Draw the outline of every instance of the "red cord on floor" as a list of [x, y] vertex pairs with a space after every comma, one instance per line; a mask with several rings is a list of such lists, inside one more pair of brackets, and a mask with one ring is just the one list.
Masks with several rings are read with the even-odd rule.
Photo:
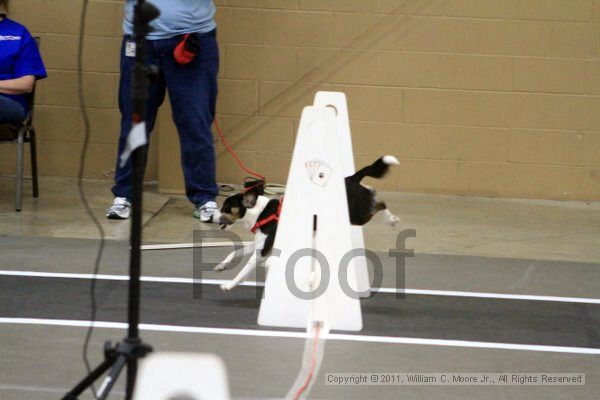
[[311, 368], [309, 372], [303, 385], [299, 388], [294, 397], [294, 400], [298, 400], [304, 392], [308, 387], [313, 378], [317, 362], [316, 361], [316, 355], [318, 347], [319, 334], [320, 330], [320, 326], [318, 324], [315, 329], [315, 335], [311, 363]]

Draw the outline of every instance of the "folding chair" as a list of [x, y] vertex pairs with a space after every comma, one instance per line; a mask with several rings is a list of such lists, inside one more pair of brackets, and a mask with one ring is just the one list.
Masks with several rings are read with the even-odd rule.
[[[35, 131], [33, 123], [35, 92], [35, 83], [32, 92], [26, 95], [26, 99], [29, 111], [24, 121], [20, 124], [15, 125], [5, 124], [0, 124], [0, 128], [7, 131], [8, 135], [4, 137], [0, 137], [0, 143], [17, 143], [16, 179], [15, 211], [20, 212], [22, 207], [23, 180], [24, 160], [24, 143], [30, 143], [31, 171], [32, 175], [33, 197], [37, 198], [39, 196], [38, 183], [37, 160]], [[39, 38], [35, 38], [39, 47]]]

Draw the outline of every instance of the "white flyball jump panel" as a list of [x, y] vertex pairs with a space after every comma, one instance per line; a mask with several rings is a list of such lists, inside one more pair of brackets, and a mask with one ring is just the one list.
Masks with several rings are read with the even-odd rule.
[[[334, 107], [336, 111], [337, 132], [337, 136], [339, 143], [339, 150], [341, 165], [344, 176], [348, 176], [352, 175], [356, 172], [355, 167], [348, 109], [346, 95], [341, 92], [330, 92], [320, 91], [315, 95], [314, 106], [321, 107]], [[369, 277], [366, 257], [363, 250], [363, 255], [356, 258], [354, 262], [354, 267], [355, 271], [349, 271], [357, 276], [357, 287], [353, 288], [363, 297], [369, 297], [370, 293], [370, 281]], [[364, 235], [362, 226], [351, 226], [353, 248], [359, 251], [365, 248]]]
[[222, 360], [215, 355], [207, 354], [158, 352], [151, 354], [141, 361], [133, 400], [163, 400], [175, 398], [180, 399], [196, 399], [229, 400], [230, 396], [226, 369]]
[[[303, 328], [312, 327], [313, 321], [322, 321], [326, 330], [339, 330], [358, 331], [362, 329], [362, 318], [359, 296], [351, 291], [342, 289], [338, 273], [342, 260], [353, 248], [352, 238], [344, 180], [345, 176], [340, 157], [336, 115], [334, 108], [310, 106], [303, 110], [288, 178], [286, 191], [274, 246], [274, 254], [267, 260], [268, 270], [263, 299], [259, 311], [258, 324], [269, 326]], [[352, 288], [357, 288], [356, 275], [351, 273], [354, 261], [350, 260], [346, 283]], [[320, 296], [311, 295], [313, 287], [326, 288]], [[313, 216], [317, 216], [316, 233], [313, 237]], [[327, 274], [319, 267], [319, 263], [327, 263]], [[316, 249], [323, 256], [312, 257]], [[315, 280], [314, 268], [320, 271]], [[289, 277], [286, 281], [286, 271]]]

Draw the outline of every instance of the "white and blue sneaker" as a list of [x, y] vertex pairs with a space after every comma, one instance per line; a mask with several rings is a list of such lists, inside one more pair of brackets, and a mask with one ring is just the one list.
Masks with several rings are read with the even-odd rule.
[[106, 217], [109, 219], [126, 219], [130, 218], [131, 212], [131, 204], [127, 198], [121, 197], [115, 197], [113, 204], [106, 212]]
[[208, 201], [202, 205], [197, 207], [193, 215], [194, 217], [200, 219], [201, 223], [202, 222], [212, 223], [214, 215], [218, 212], [218, 207], [216, 202], [212, 201]]

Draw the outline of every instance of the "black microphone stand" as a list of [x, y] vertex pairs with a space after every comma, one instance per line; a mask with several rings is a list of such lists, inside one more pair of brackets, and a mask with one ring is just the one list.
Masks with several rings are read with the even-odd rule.
[[[104, 354], [105, 360], [63, 397], [63, 400], [77, 400], [79, 395], [110, 369], [97, 393], [97, 398], [101, 400], [106, 399], [123, 369], [127, 365], [126, 400], [132, 399], [137, 371], [138, 359], [143, 357], [152, 351], [152, 347], [142, 342], [139, 336], [140, 292], [141, 256], [143, 182], [145, 169], [147, 144], [135, 149], [132, 153], [132, 211], [130, 245], [130, 272], [128, 298], [128, 332], [126, 337], [114, 346], [109, 342], [105, 343]], [[134, 20], [134, 33], [136, 45], [136, 55], [132, 81], [132, 96], [133, 106], [132, 121], [134, 126], [145, 121], [148, 90], [151, 78], [157, 74], [156, 66], [146, 66], [146, 36], [151, 30], [149, 23], [160, 15], [159, 10], [151, 4], [142, 0], [138, 0], [135, 7]]]

